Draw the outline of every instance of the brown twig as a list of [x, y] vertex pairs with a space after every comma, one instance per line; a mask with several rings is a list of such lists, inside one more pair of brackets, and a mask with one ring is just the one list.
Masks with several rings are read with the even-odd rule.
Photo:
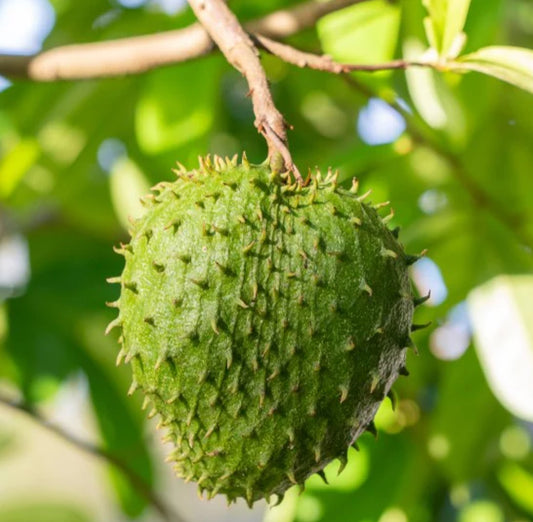
[[428, 67], [435, 68], [436, 64], [427, 62], [411, 61], [401, 59], [377, 64], [351, 64], [341, 63], [334, 60], [329, 56], [316, 54], [302, 51], [291, 46], [277, 41], [260, 34], [255, 34], [251, 36], [257, 44], [259, 46], [269, 53], [278, 57], [287, 63], [303, 68], [310, 68], [315, 70], [339, 74], [353, 72], [376, 72], [385, 70], [404, 69], [411, 67]]
[[[36, 81], [75, 80], [139, 74], [156, 68], [197, 58], [210, 53], [214, 48], [214, 43], [204, 28], [199, 24], [194, 24], [183, 29], [101, 42], [61, 46], [30, 56], [0, 54], [0, 74], [10, 78], [18, 78]], [[334, 11], [366, 0], [309, 0], [290, 8], [278, 10], [264, 17], [251, 21], [245, 25], [247, 31], [260, 33], [270, 38], [285, 38], [313, 26], [320, 17]]]
[[298, 182], [303, 183], [303, 178], [294, 164], [288, 147], [287, 132], [287, 125], [283, 116], [278, 110], [274, 104], [264, 69], [261, 64], [258, 51], [253, 42], [230, 9], [223, 0], [188, 0], [196, 16], [229, 62], [239, 71], [243, 74], [247, 81], [255, 115], [255, 126], [267, 141], [269, 158], [272, 163], [277, 164], [279, 155], [283, 160], [284, 168], [293, 173]]
[[169, 64], [189, 60], [209, 53], [213, 48], [213, 42], [198, 23], [187, 28], [155, 34], [91, 43], [60, 46], [31, 56], [0, 55], [0, 74], [12, 78], [29, 79], [33, 81], [45, 82], [61, 80], [76, 80], [139, 74]]
[[182, 518], [170, 510], [140, 475], [139, 475], [123, 461], [118, 457], [106, 449], [79, 438], [72, 434], [65, 431], [60, 427], [52, 423], [38, 412], [29, 404], [25, 402], [0, 395], [0, 403], [8, 407], [26, 414], [30, 417], [42, 427], [51, 432], [70, 444], [84, 452], [107, 461], [123, 474], [137, 492], [158, 511], [164, 521], [171, 522], [183, 522]]

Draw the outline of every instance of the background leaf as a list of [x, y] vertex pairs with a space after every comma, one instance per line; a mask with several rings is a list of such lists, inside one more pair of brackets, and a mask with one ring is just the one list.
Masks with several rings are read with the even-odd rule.
[[216, 84], [214, 80], [220, 67], [220, 60], [216, 58], [209, 58], [200, 64], [192, 62], [183, 65], [178, 69], [169, 68], [156, 71], [150, 76], [138, 101], [136, 109], [136, 132], [140, 147], [148, 154], [155, 154], [165, 152], [187, 144], [204, 136], [210, 129], [213, 123], [215, 114], [212, 109], [216, 93]]
[[470, 0], [422, 0], [429, 14], [429, 18], [424, 21], [427, 36], [431, 46], [436, 49], [441, 57], [455, 57], [461, 49], [463, 40], [462, 33], [466, 20], [470, 4]]
[[150, 186], [144, 175], [133, 161], [126, 157], [122, 157], [113, 164], [110, 175], [111, 176], [110, 183], [111, 195], [115, 211], [123, 227], [126, 229], [131, 225], [129, 219], [135, 219], [140, 217], [143, 212], [143, 207], [140, 202], [140, 198], [148, 194]]
[[372, 0], [358, 4], [323, 17], [317, 25], [318, 32], [324, 51], [339, 61], [347, 63], [378, 63], [391, 59], [396, 46], [399, 26], [399, 8], [383, 0]]
[[515, 415], [533, 423], [533, 405], [529, 399], [533, 396], [533, 308], [530, 300], [533, 293], [533, 276], [523, 275], [521, 276], [501, 276], [475, 289], [469, 294], [468, 301], [479, 357], [491, 388], [500, 401]]
[[55, 503], [33, 503], [21, 502], [20, 505], [2, 506], [0, 509], [0, 519], [9, 522], [33, 522], [37, 520], [41, 522], [89, 522], [90, 518], [82, 511], [73, 506], [67, 504]]
[[458, 72], [475, 71], [483, 73], [492, 76], [533, 93], [533, 51], [528, 49], [506, 46], [491, 46], [482, 48], [475, 52], [461, 57], [450, 65], [451, 69]]

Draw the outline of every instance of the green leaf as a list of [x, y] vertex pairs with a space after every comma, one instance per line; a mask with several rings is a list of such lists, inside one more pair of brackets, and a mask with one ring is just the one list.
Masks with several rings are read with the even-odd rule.
[[35, 139], [28, 138], [20, 141], [12, 148], [11, 148], [0, 162], [0, 198], [6, 198], [10, 196], [31, 166], [35, 163], [39, 155], [39, 147]]
[[500, 407], [487, 386], [473, 350], [469, 350], [459, 359], [449, 363], [447, 367], [442, 369], [442, 376], [439, 382], [437, 400], [431, 419], [431, 427], [428, 439], [428, 449], [430, 454], [439, 464], [451, 481], [463, 482], [486, 471], [491, 465], [493, 447], [508, 420], [508, 414]]
[[115, 211], [122, 225], [127, 229], [130, 225], [129, 218], [135, 219], [140, 217], [144, 210], [139, 198], [149, 193], [150, 186], [144, 174], [139, 168], [131, 159], [125, 157], [116, 161], [111, 170], [110, 187], [112, 200]]
[[[453, 94], [448, 84], [443, 80], [442, 75], [433, 70], [425, 68], [411, 68], [406, 71], [407, 86], [414, 105], [420, 115], [431, 127], [445, 131], [454, 142], [462, 143], [465, 137], [466, 125], [464, 111], [457, 99]], [[420, 58], [425, 49], [422, 42], [410, 37], [404, 44], [404, 58], [416, 60]]]
[[[88, 348], [78, 347], [81, 365], [88, 378], [91, 393], [91, 397], [99, 427], [106, 449], [127, 465], [130, 470], [143, 479], [147, 487], [152, 487], [154, 479], [151, 460], [143, 436], [143, 422], [142, 417], [138, 412], [132, 413], [132, 404], [126, 393], [125, 387], [119, 385], [114, 364], [110, 364], [106, 367], [93, 359], [93, 352], [98, 351], [98, 342], [101, 346], [101, 334], [104, 323], [94, 320], [85, 322], [83, 337], [82, 341]], [[146, 506], [146, 501], [132, 485], [131, 480], [115, 467], [110, 464], [109, 469], [111, 481], [124, 512], [132, 517], [140, 515]]]
[[[143, 417], [133, 398], [128, 398], [126, 392], [130, 381], [123, 375], [129, 373], [127, 368], [116, 369], [114, 359], [118, 347], [102, 333], [112, 314], [104, 310], [103, 303], [112, 299], [112, 287], [105, 282], [105, 278], [119, 272], [121, 260], [111, 251], [109, 241], [99, 241], [74, 229], [63, 227], [52, 227], [29, 235], [32, 270], [32, 277], [26, 294], [9, 302], [9, 329], [6, 348], [17, 367], [20, 388], [29, 402], [36, 402], [53, 394], [63, 379], [81, 370], [87, 376], [96, 417], [105, 448], [122, 460], [151, 486], [153, 481], [151, 460], [143, 438]], [[110, 468], [111, 479], [123, 510], [132, 517], [141, 514], [147, 502], [116, 469]]]
[[[406, 436], [391, 436], [380, 433], [379, 444], [366, 435], [357, 440], [361, 450], [360, 455], [350, 450], [348, 466], [336, 480], [336, 486], [330, 487], [316, 486], [321, 479], [315, 475], [306, 482], [306, 490], [297, 497], [290, 495], [280, 506], [269, 511], [265, 522], [282, 522], [312, 520], [319, 522], [347, 520], [358, 522], [385, 520], [384, 514], [392, 507], [396, 506], [409, 511], [409, 497], [417, 493], [419, 486], [426, 494], [425, 498], [417, 497], [417, 509], [427, 502], [427, 464], [432, 464], [429, 460], [417, 458], [423, 453], [417, 454], [417, 445]], [[334, 461], [327, 469], [328, 480], [334, 478], [339, 468], [339, 461]], [[409, 515], [409, 520], [421, 520]], [[358, 466], [362, 466], [362, 470], [357, 470]], [[343, 478], [345, 472], [348, 476]]]
[[465, 36], [463, 30], [470, 4], [470, 0], [422, 0], [430, 15], [424, 21], [427, 36], [431, 46], [436, 49], [441, 57], [453, 58], [458, 55], [465, 41]]
[[460, 510], [459, 517], [457, 518], [458, 522], [504, 522], [505, 518], [500, 505], [490, 500], [475, 500], [469, 503]]
[[[32, 270], [32, 277], [26, 294], [9, 302], [9, 328], [6, 347], [17, 368], [19, 387], [29, 402], [36, 402], [53, 394], [65, 378], [81, 370], [87, 376], [96, 417], [105, 448], [124, 462], [151, 487], [153, 480], [151, 460], [143, 436], [143, 417], [133, 398], [128, 398], [126, 391], [129, 385], [128, 368], [117, 369], [114, 360], [117, 348], [111, 339], [105, 338], [103, 333], [111, 312], [104, 311], [103, 302], [111, 300], [113, 288], [105, 282], [105, 278], [119, 272], [121, 261], [111, 250], [109, 242], [97, 240], [67, 227], [54, 227], [29, 234]], [[124, 512], [136, 517], [145, 509], [146, 501], [122, 474], [110, 467], [111, 479]]]
[[477, 71], [492, 76], [533, 93], [533, 50], [509, 46], [491, 46], [480, 49], [473, 53], [461, 57], [451, 64], [451, 70], [459, 72]]
[[497, 475], [500, 483], [510, 497], [521, 507], [533, 515], [533, 476], [522, 467], [517, 464], [508, 462], [499, 470]]
[[89, 522], [89, 516], [77, 507], [69, 504], [41, 502], [38, 503], [33, 501], [24, 500], [21, 504], [3, 506], [0, 510], [0, 520], [7, 522], [33, 522], [38, 520], [40, 522]]
[[533, 421], [533, 406], [530, 399], [533, 395], [533, 311], [531, 305], [531, 296], [533, 292], [533, 275], [518, 275], [516, 276], [500, 276], [477, 288], [470, 293], [468, 299], [469, 310], [476, 339], [476, 348], [490, 387], [502, 404], [514, 415], [528, 421]]
[[215, 101], [219, 87], [217, 79], [220, 61], [216, 59], [210, 58], [198, 63], [186, 63], [175, 68], [161, 69], [153, 72], [148, 79], [145, 90], [139, 98], [135, 113], [135, 128], [138, 142], [143, 152], [155, 155], [185, 145], [206, 134], [212, 127], [214, 120], [213, 102]]
[[318, 32], [324, 52], [343, 62], [358, 63], [377, 63], [390, 60], [393, 56], [397, 41], [399, 28], [400, 14], [399, 8], [381, 0], [372, 0], [333, 13], [322, 18], [317, 25]]

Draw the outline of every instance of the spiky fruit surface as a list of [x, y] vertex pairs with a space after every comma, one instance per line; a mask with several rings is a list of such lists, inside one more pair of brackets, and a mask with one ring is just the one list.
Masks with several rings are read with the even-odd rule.
[[148, 212], [134, 224], [131, 243], [119, 249], [127, 261], [120, 282], [119, 316], [110, 326], [122, 327], [120, 358], [132, 363], [133, 377], [132, 391], [140, 387], [176, 447], [170, 456], [178, 475], [197, 482], [201, 491], [226, 494], [230, 501], [242, 496], [250, 503], [273, 494], [282, 496], [286, 489], [325, 467], [335, 457], [345, 462], [347, 450], [365, 429], [372, 429], [375, 412], [404, 366], [414, 305], [406, 268], [414, 260], [406, 254], [377, 211], [351, 191], [338, 187], [334, 177], [314, 177], [307, 186], [288, 186], [266, 166], [253, 166], [217, 159], [214, 166], [206, 159], [198, 170], [180, 173], [176, 182], [158, 185], [155, 196], [148, 198]]

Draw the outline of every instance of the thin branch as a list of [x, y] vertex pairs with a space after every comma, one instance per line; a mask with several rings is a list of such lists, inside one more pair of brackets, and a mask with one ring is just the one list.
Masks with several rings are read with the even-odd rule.
[[[210, 53], [215, 47], [206, 30], [197, 23], [183, 29], [148, 35], [92, 43], [61, 46], [30, 56], [0, 54], [0, 74], [10, 78], [18, 78], [39, 81], [75, 80], [139, 74], [156, 68], [197, 58]], [[310, 0], [289, 8], [276, 11], [264, 17], [251, 21], [245, 25], [246, 31], [257, 32], [272, 38], [285, 38], [313, 26], [319, 18], [331, 12], [366, 0]]]
[[168, 522], [183, 522], [182, 518], [172, 511], [165, 504], [137, 472], [136, 472], [118, 457], [106, 449], [79, 438], [72, 434], [65, 431], [60, 427], [52, 423], [38, 412], [29, 404], [22, 401], [10, 398], [0, 395], [0, 403], [8, 407], [26, 414], [42, 427], [84, 452], [104, 460], [111, 464], [124, 475], [138, 493], [148, 501], [159, 513], [164, 520]]
[[68, 45], [54, 48], [32, 56], [0, 55], [0, 73], [5, 76], [43, 82], [62, 80], [75, 80], [139, 74], [162, 66], [199, 57], [208, 53], [213, 49], [213, 42], [197, 23], [184, 29], [128, 38], [83, 44]]
[[291, 46], [274, 40], [261, 34], [255, 34], [251, 36], [257, 44], [259, 46], [269, 53], [278, 57], [287, 63], [294, 65], [301, 68], [310, 68], [315, 70], [339, 74], [353, 72], [376, 72], [385, 70], [404, 69], [411, 67], [424, 67], [437, 68], [437, 65], [429, 62], [411, 61], [401, 59], [377, 64], [349, 64], [337, 62], [327, 55], [320, 55], [302, 51]]
[[265, 137], [269, 150], [268, 155], [271, 162], [277, 163], [281, 155], [285, 170], [292, 171], [298, 182], [303, 182], [301, 175], [294, 164], [288, 147], [287, 132], [287, 125], [283, 116], [276, 107], [272, 98], [265, 72], [260, 62], [259, 53], [252, 40], [240, 24], [236, 17], [223, 0], [188, 0], [196, 16], [227, 59], [235, 68], [243, 74], [247, 81], [256, 119], [254, 123], [259, 132]]

